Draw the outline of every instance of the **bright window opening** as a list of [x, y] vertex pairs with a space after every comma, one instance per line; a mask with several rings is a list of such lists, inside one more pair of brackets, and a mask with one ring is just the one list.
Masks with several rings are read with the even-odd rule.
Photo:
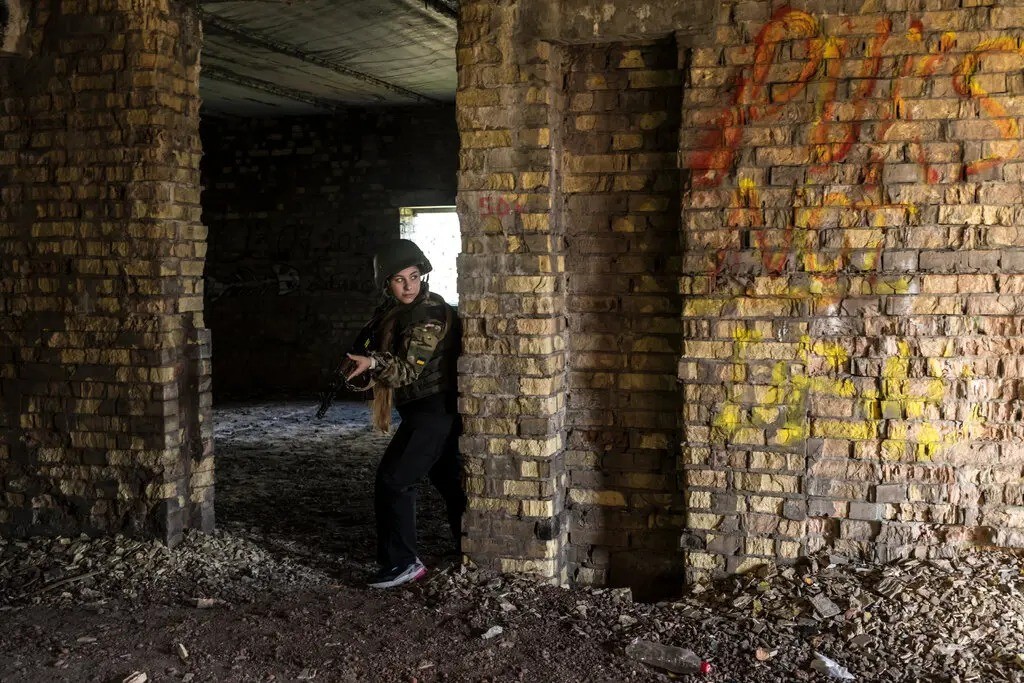
[[400, 209], [401, 225], [400, 223], [401, 238], [409, 239], [417, 244], [431, 263], [432, 271], [429, 275], [429, 290], [442, 296], [448, 303], [456, 305], [458, 301], [456, 259], [461, 250], [461, 232], [455, 207], [451, 207], [409, 207]]

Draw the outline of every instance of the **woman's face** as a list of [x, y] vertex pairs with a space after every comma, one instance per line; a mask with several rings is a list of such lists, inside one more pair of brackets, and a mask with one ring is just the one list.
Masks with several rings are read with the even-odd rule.
[[409, 304], [413, 302], [420, 293], [421, 285], [421, 275], [418, 266], [411, 266], [393, 275], [389, 278], [388, 285], [393, 296], [402, 304]]

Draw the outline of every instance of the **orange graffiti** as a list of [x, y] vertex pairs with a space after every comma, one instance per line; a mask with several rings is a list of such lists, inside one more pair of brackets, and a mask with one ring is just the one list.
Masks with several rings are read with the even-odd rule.
[[992, 119], [1002, 138], [1011, 142], [1009, 154], [994, 154], [968, 164], [966, 174], [973, 175], [998, 165], [1010, 158], [1018, 157], [1020, 149], [1018, 141], [1020, 134], [1019, 126], [1016, 118], [1008, 117], [1005, 108], [998, 102], [992, 99], [980, 84], [976, 77], [976, 73], [980, 65], [981, 56], [987, 53], [1009, 53], [1024, 57], [1024, 47], [1018, 47], [1016, 39], [1009, 37], [1002, 37], [983, 42], [963, 59], [954, 72], [953, 84], [958, 94], [966, 98], [977, 98], [982, 108]]
[[[824, 96], [821, 100], [819, 118], [810, 136], [809, 146], [814, 162], [812, 172], [820, 172], [822, 166], [843, 160], [860, 137], [862, 115], [874, 91], [884, 51], [891, 34], [891, 21], [879, 20], [850, 94], [856, 114], [847, 122], [837, 122], [839, 67], [847, 55], [847, 46], [844, 40], [820, 35], [820, 27], [813, 15], [788, 7], [781, 7], [755, 37], [755, 56], [749, 76], [739, 75], [732, 104], [720, 112], [691, 157], [688, 166], [693, 172], [692, 181], [695, 187], [715, 187], [724, 182], [733, 163], [746, 125], [769, 119], [806, 89], [812, 80], [820, 74], [824, 79]], [[1020, 127], [1016, 119], [1007, 115], [1005, 108], [987, 93], [975, 75], [985, 54], [1010, 53], [1024, 58], [1024, 49], [1015, 38], [1006, 36], [984, 42], [961, 59], [952, 72], [953, 88], [964, 98], [977, 100], [1003, 139], [1010, 143], [1006, 149], [967, 164], [964, 173], [972, 175], [1019, 156], [1021, 151], [1018, 142]], [[901, 92], [904, 78], [932, 78], [957, 42], [956, 34], [945, 31], [931, 53], [921, 57], [907, 56], [893, 85], [892, 110], [883, 113], [884, 122], [877, 128], [876, 137], [882, 140], [894, 124], [894, 116], [910, 121]], [[777, 90], [769, 90], [767, 83], [780, 54], [780, 42], [804, 40], [807, 58], [799, 74], [789, 83]], [[907, 40], [923, 43], [924, 28], [920, 20], [914, 20], [906, 32]]]
[[[955, 34], [947, 31], [940, 39], [938, 54], [932, 54], [916, 59], [913, 55], [905, 57], [900, 74], [893, 84], [892, 102], [893, 106], [892, 116], [910, 120], [914, 119], [907, 109], [902, 94], [905, 79], [910, 77], [923, 78], [930, 78], [938, 68], [945, 57], [945, 53], [955, 45]], [[911, 24], [906, 36], [909, 41], [916, 43], [923, 43], [923, 26], [919, 20], [915, 20]], [[893, 120], [883, 121], [878, 130], [878, 139], [886, 140], [886, 134], [894, 124]], [[926, 171], [927, 182], [937, 182], [938, 176], [930, 176], [931, 171]], [[922, 151], [918, 156], [919, 162], [923, 155]], [[920, 151], [920, 140], [916, 141]]]
[[[753, 72], [750, 80], [741, 78], [731, 106], [720, 113], [713, 128], [701, 145], [702, 150], [695, 155], [690, 167], [704, 172], [695, 176], [694, 183], [700, 186], [719, 185], [724, 178], [724, 172], [731, 167], [746, 124], [770, 117], [779, 111], [782, 105], [788, 102], [805, 89], [808, 82], [818, 69], [825, 52], [825, 43], [810, 40], [820, 32], [817, 21], [809, 14], [785, 7], [777, 11], [757, 35]], [[765, 86], [772, 66], [776, 61], [781, 41], [805, 38], [809, 57], [801, 72], [790, 86], [780, 92], [769, 94]]]
[[[884, 228], [890, 219], [913, 221], [920, 211], [914, 204], [888, 202], [882, 185], [883, 173], [889, 160], [885, 147], [870, 149], [855, 181], [844, 180], [841, 192], [821, 188], [862, 136], [862, 121], [873, 118], [880, 122], [870, 131], [876, 141], [887, 141], [898, 120], [911, 121], [914, 117], [902, 94], [907, 82], [934, 78], [951, 56], [958, 36], [946, 31], [925, 55], [905, 55], [891, 83], [890, 107], [881, 108], [877, 117], [867, 116], [868, 108], [882, 101], [872, 97], [880, 80], [878, 76], [893, 27], [887, 18], [876, 21], [872, 38], [861, 46], [863, 57], [849, 78], [851, 103], [840, 102], [840, 85], [844, 80], [843, 65], [853, 48], [846, 40], [822, 35], [819, 24], [812, 15], [787, 7], [779, 9], [757, 35], [753, 66], [738, 78], [731, 104], [717, 115], [715, 129], [707, 133], [689, 163], [695, 188], [718, 188], [729, 176], [747, 125], [770, 120], [814, 81], [817, 86], [817, 114], [806, 141], [809, 163], [805, 172], [804, 188], [794, 188], [798, 199], [806, 192], [814, 199], [811, 206], [795, 206], [787, 225], [778, 225], [778, 213], [766, 224], [767, 206], [763, 205], [757, 181], [740, 173], [728, 207], [726, 226], [740, 232], [738, 244], [756, 247], [765, 273], [775, 276], [799, 266], [839, 291], [838, 273], [852, 264], [855, 252], [862, 252], [856, 269], [873, 271], [866, 282], [874, 287], [884, 247]], [[951, 73], [953, 89], [963, 98], [976, 101], [1005, 144], [989, 149], [986, 157], [964, 164], [962, 173], [974, 174], [1020, 156], [1020, 126], [997, 98], [990, 97], [978, 73], [986, 55], [1009, 54], [1024, 59], [1024, 49], [1015, 38], [1006, 37], [983, 42], [944, 73]], [[771, 88], [771, 75], [782, 52], [782, 41], [804, 46], [805, 61], [795, 77], [786, 76], [777, 89]], [[934, 184], [948, 178], [948, 171], [933, 166], [919, 136], [905, 146], [907, 159], [918, 166], [924, 183]], [[868, 227], [827, 255], [819, 249], [819, 233], [830, 228], [864, 226]], [[735, 249], [718, 249], [710, 274], [712, 289], [720, 273], [740, 261]], [[904, 35], [912, 43], [924, 42], [924, 25], [914, 20]]]
[[[836, 97], [839, 81], [840, 59], [845, 57], [845, 43], [837, 40], [835, 51], [826, 50], [828, 81], [828, 93], [821, 116], [812, 132], [810, 141], [816, 148], [815, 158], [819, 166], [812, 171], [818, 171], [827, 164], [840, 161], [845, 158], [859, 137], [864, 110], [876, 86], [876, 78], [881, 66], [881, 53], [891, 30], [891, 20], [881, 19], [876, 26], [877, 35], [870, 41], [866, 54], [867, 58], [861, 66], [852, 96], [854, 101], [855, 114], [852, 121], [836, 124]], [[833, 131], [837, 127], [841, 134], [834, 136]]]

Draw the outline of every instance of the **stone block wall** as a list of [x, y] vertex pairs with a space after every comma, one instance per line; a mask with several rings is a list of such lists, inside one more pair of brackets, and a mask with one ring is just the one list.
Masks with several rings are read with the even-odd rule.
[[212, 528], [213, 465], [209, 391], [209, 345], [202, 314], [202, 278], [206, 232], [200, 223], [198, 107], [200, 27], [189, 7], [173, 0], [41, 0], [30, 7], [22, 50], [0, 58], [0, 496], [0, 532], [6, 535], [119, 531], [156, 536], [173, 545], [187, 526]]
[[203, 122], [203, 217], [211, 232], [206, 274], [207, 318], [215, 341], [214, 388], [218, 397], [316, 393], [374, 308], [378, 298], [372, 282], [372, 256], [378, 247], [399, 236], [400, 207], [454, 205], [458, 146], [454, 109], [450, 106], [354, 110], [333, 116], [254, 120], [216, 117]]
[[[801, 2], [656, 3], [657, 13], [622, 1], [597, 11], [581, 0], [508, 2], [465, 2], [462, 9], [458, 111], [462, 142], [459, 207], [466, 239], [461, 286], [469, 315], [463, 371], [464, 445], [470, 472], [469, 558], [481, 564], [541, 574], [555, 581], [614, 582], [611, 555], [643, 535], [622, 532], [644, 514], [676, 538], [685, 563], [690, 581], [797, 558], [823, 548], [884, 560], [990, 545], [1020, 546], [1024, 505], [1019, 427], [1020, 229], [1021, 8], [986, 2]], [[660, 179], [679, 171], [679, 216], [658, 215], [663, 226], [678, 225], [676, 246], [615, 229], [615, 218], [651, 192], [631, 184], [627, 149], [579, 160], [607, 141], [646, 143], [641, 115], [667, 111], [661, 101], [610, 114], [572, 109], [610, 95], [597, 80], [620, 77], [608, 56], [624, 48], [675, 33], [682, 93], [678, 162], [652, 169]], [[679, 342], [676, 397], [653, 403], [666, 421], [640, 428], [615, 401], [633, 391], [634, 372], [596, 354], [619, 347], [643, 317], [675, 320], [660, 330], [664, 350]], [[636, 300], [615, 283], [631, 249], [657, 245], [661, 258], [634, 262], [654, 279], [681, 273], [675, 295], [658, 290], [659, 304], [634, 317], [621, 308]], [[658, 440], [671, 433], [676, 419], [681, 426], [678, 442], [659, 443], [653, 458], [620, 471], [614, 458], [627, 433]], [[658, 485], [647, 497], [622, 484], [628, 471]], [[614, 341], [600, 312], [619, 312]], [[600, 250], [594, 227], [612, 217]], [[494, 216], [494, 194], [514, 210]], [[641, 571], [635, 588], [650, 584]]]

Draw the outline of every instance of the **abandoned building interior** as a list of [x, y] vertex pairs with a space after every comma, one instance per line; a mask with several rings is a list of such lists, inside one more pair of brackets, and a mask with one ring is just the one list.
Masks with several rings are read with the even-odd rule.
[[[831, 594], [798, 568], [857, 565], [881, 580], [874, 600], [894, 599], [887, 571], [940, 572], [944, 583], [903, 581], [934, 606], [990, 570], [998, 596], [975, 600], [970, 639], [911, 666], [896, 649], [864, 647], [861, 680], [1019, 680], [1024, 674], [1024, 576], [1016, 554], [1024, 545], [1024, 149], [1024, 4], [1011, 0], [0, 0], [0, 588], [1, 605], [40, 604], [34, 590], [69, 579], [39, 571], [30, 590], [12, 569], [37, 539], [157, 543], [168, 558], [236, 534], [274, 539], [279, 552], [348, 558], [352, 572], [370, 555], [372, 468], [388, 439], [369, 430], [363, 394], [341, 394], [323, 421], [313, 418], [315, 397], [378, 302], [372, 255], [399, 236], [418, 240], [436, 262], [430, 286], [457, 307], [462, 327], [459, 384], [463, 481], [468, 500], [460, 557], [445, 572], [466, 596], [492, 585], [463, 578], [468, 570], [524, 591], [580, 591], [608, 602], [626, 590], [649, 606], [617, 614], [612, 639], [650, 622], [667, 599], [719, 594], [719, 582], [768, 595], [728, 597], [744, 619], [763, 619], [778, 577], [791, 578], [817, 629], [851, 638], [879, 636], [855, 597]], [[791, 613], [793, 648], [713, 644], [690, 606], [659, 640], [702, 642], [720, 680], [842, 679], [800, 640], [800, 615]], [[663, 673], [616, 664], [599, 644], [556, 666], [508, 644], [521, 679], [566, 680], [581, 661], [609, 667], [588, 680], [662, 680]], [[399, 662], [381, 678], [319, 673], [329, 680], [434, 680], [451, 662]], [[439, 556], [443, 526], [437, 500], [424, 490], [421, 511], [426, 555]], [[56, 680], [4, 654], [0, 679]], [[475, 660], [450, 675], [462, 681], [490, 666]], [[208, 680], [251, 680], [228, 668]], [[102, 681], [118, 670], [80, 668]], [[181, 680], [186, 653], [166, 680]]]

